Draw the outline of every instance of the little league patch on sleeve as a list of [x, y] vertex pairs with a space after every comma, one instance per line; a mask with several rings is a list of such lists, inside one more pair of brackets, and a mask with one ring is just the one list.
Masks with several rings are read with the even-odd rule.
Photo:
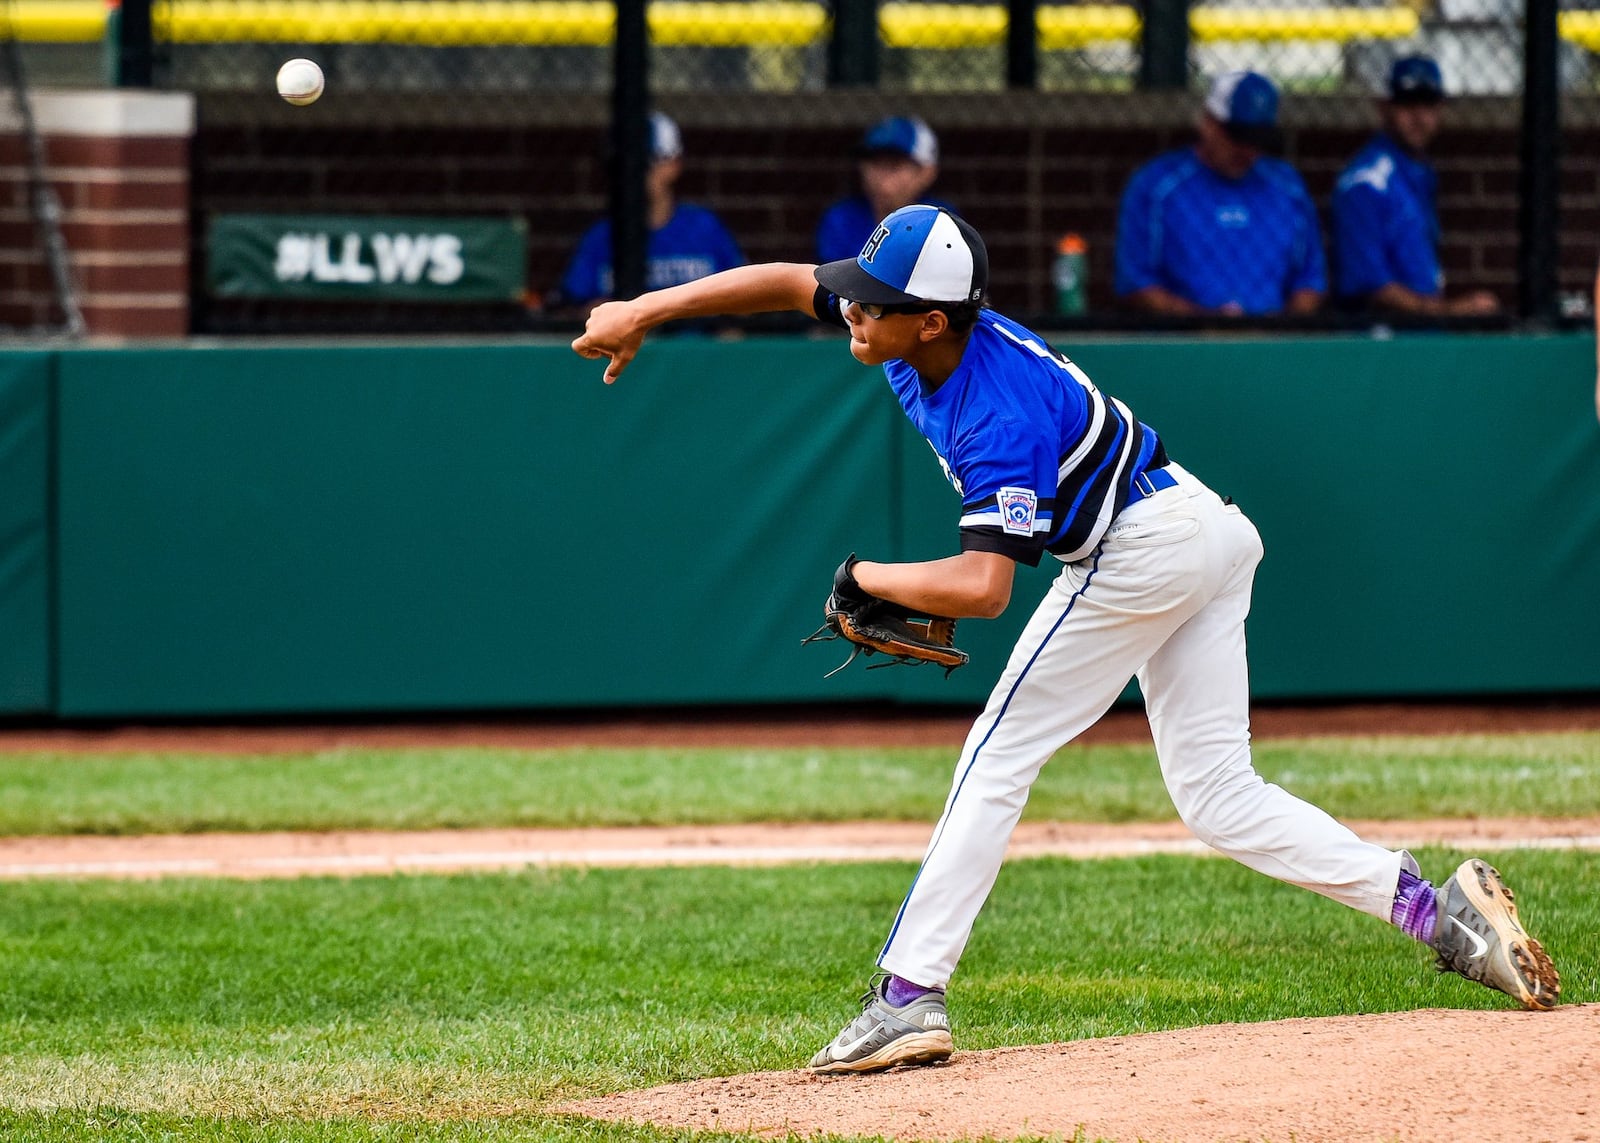
[[1002, 520], [1003, 531], [1008, 534], [1031, 536], [1033, 532], [1037, 505], [1037, 496], [1032, 489], [1006, 487], [1000, 489], [997, 494]]

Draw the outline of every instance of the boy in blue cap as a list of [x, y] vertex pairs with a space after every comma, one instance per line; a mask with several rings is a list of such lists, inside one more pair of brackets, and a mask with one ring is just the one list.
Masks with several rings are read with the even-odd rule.
[[1438, 251], [1440, 231], [1436, 208], [1437, 174], [1424, 155], [1440, 128], [1445, 92], [1439, 64], [1424, 55], [1397, 58], [1390, 72], [1387, 100], [1378, 102], [1382, 128], [1339, 176], [1331, 201], [1332, 243], [1336, 296], [1345, 308], [1369, 308], [1414, 315], [1487, 315], [1501, 309], [1494, 295], [1482, 289], [1447, 299]]
[[1262, 543], [1242, 511], [1170, 459], [1160, 435], [1031, 330], [987, 308], [988, 256], [978, 232], [945, 209], [913, 204], [881, 220], [857, 256], [818, 266], [784, 263], [753, 265], [594, 310], [573, 349], [584, 357], [609, 357], [605, 381], [619, 377], [653, 327], [675, 319], [794, 310], [848, 330], [850, 352], [862, 364], [879, 365], [908, 417], [932, 447], [960, 499], [959, 554], [926, 562], [894, 563], [848, 558], [835, 575], [834, 592], [888, 600], [925, 615], [993, 618], [1010, 601], [1016, 564], [1058, 560], [1061, 572], [1026, 626], [962, 751], [943, 813], [877, 960], [880, 968], [856, 1016], [809, 1063], [818, 1074], [869, 1072], [942, 1060], [954, 1050], [944, 993], [996, 876], [1034, 780], [1053, 753], [1098, 721], [1135, 674], [1144, 695], [1163, 778], [1183, 821], [1206, 843], [1257, 871], [1391, 922], [1437, 952], [1440, 965], [1539, 1009], [1556, 1005], [1560, 980], [1548, 955], [1521, 927], [1510, 891], [1487, 863], [1471, 858], [1436, 890], [1408, 854], [1367, 843], [1326, 813], [1259, 778], [1251, 765], [1244, 625]]
[[[649, 233], [646, 254], [646, 286], [657, 290], [745, 264], [746, 259], [732, 235], [716, 213], [703, 206], [678, 202], [674, 188], [683, 170], [683, 148], [678, 124], [658, 111], [650, 116], [650, 164], [646, 176]], [[611, 223], [608, 217], [596, 221], [583, 235], [573, 253], [551, 304], [555, 307], [587, 307], [614, 296], [614, 280]]]
[[831, 205], [822, 216], [816, 232], [817, 259], [823, 263], [854, 257], [882, 218], [904, 206], [919, 202], [951, 209], [947, 203], [926, 194], [939, 174], [939, 143], [932, 129], [921, 118], [898, 116], [883, 119], [869, 128], [856, 149], [860, 192]]
[[1297, 171], [1266, 153], [1279, 149], [1278, 90], [1264, 75], [1241, 70], [1223, 75], [1213, 83], [1196, 122], [1197, 144], [1158, 157], [1134, 173], [1124, 193], [1119, 213], [1115, 267], [1115, 293], [1132, 307], [1166, 315], [1314, 313], [1326, 291], [1326, 272], [1316, 208]]

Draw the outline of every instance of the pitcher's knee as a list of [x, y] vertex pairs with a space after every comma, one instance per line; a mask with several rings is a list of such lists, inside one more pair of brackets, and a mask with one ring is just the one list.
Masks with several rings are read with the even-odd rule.
[[1246, 761], [1242, 767], [1220, 767], [1198, 781], [1168, 788], [1176, 809], [1185, 826], [1207, 845], [1224, 850], [1228, 850], [1230, 841], [1253, 831], [1258, 824], [1256, 808], [1267, 785]]

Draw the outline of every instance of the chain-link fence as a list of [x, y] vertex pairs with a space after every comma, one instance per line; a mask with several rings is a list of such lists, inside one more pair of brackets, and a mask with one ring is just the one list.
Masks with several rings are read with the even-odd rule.
[[[992, 247], [995, 304], [1023, 316], [1110, 327], [1197, 321], [1139, 296], [1152, 283], [1183, 297], [1182, 259], [1203, 278], [1259, 259], [1265, 247], [1294, 264], [1257, 297], [1196, 289], [1198, 308], [1302, 324], [1371, 320], [1371, 311], [1339, 302], [1338, 276], [1351, 257], [1339, 244], [1341, 177], [1361, 196], [1398, 170], [1422, 216], [1412, 220], [1450, 299], [1483, 294], [1502, 316], [1550, 316], [1550, 289], [1527, 300], [1529, 278], [1547, 275], [1565, 298], [1584, 297], [1600, 250], [1599, 11], [1561, 0], [1554, 66], [1565, 126], [1545, 140], [1525, 136], [1524, 4], [1513, 0], [1148, 0], [1142, 5], [772, 0], [658, 0], [647, 7], [649, 101], [680, 129], [670, 198], [711, 211], [743, 258], [815, 259], [829, 207], [864, 192], [862, 140], [885, 117], [920, 118], [937, 138], [935, 176], [916, 193], [951, 204], [981, 228]], [[526, 328], [573, 322], [587, 301], [564, 287], [593, 225], [611, 219], [620, 159], [612, 138], [618, 8], [590, 0], [169, 0], [151, 9], [151, 75], [156, 86], [194, 90], [200, 103], [193, 161], [196, 330]], [[396, 297], [329, 280], [320, 295], [222, 289], [211, 238], [236, 218], [367, 218], [393, 247], [398, 220], [503, 219], [526, 249], [519, 299]], [[1228, 198], [1230, 173], [1208, 194], [1180, 192], [1177, 210], [1135, 195], [1141, 170], [1205, 150], [1205, 103], [1220, 75], [1254, 71], [1275, 88], [1281, 150], [1258, 197]], [[126, 29], [95, 0], [13, 1], [14, 22], [35, 83], [112, 83]], [[1447, 98], [1428, 144], [1352, 165], [1379, 126], [1398, 131], [1383, 105], [1395, 60], [1419, 54], [1436, 61]], [[293, 55], [316, 59], [327, 76], [327, 95], [311, 108], [289, 108], [270, 94], [275, 69]], [[1542, 164], [1560, 192], [1559, 209], [1528, 209], [1530, 163]], [[1545, 265], [1529, 264], [1530, 228], [1547, 226]], [[337, 267], [343, 239], [331, 221], [325, 263]], [[1218, 169], [1203, 156], [1192, 181], [1216, 180]], [[1425, 257], [1407, 287], [1425, 296]], [[649, 192], [650, 154], [639, 154], [639, 172]], [[1268, 193], [1295, 183], [1289, 206]], [[676, 250], [681, 268], [709, 266]], [[1175, 232], [1197, 232], [1176, 252]], [[664, 229], [659, 213], [640, 233]]]

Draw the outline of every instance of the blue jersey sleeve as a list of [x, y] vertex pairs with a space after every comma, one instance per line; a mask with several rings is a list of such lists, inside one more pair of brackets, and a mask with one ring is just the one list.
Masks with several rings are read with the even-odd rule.
[[1396, 280], [1386, 252], [1383, 197], [1376, 189], [1364, 183], [1335, 191], [1331, 205], [1332, 225], [1338, 295], [1348, 297], [1365, 296]]
[[1124, 296], [1163, 282], [1154, 240], [1157, 221], [1152, 215], [1156, 207], [1153, 193], [1155, 180], [1153, 170], [1147, 166], [1134, 173], [1123, 194], [1118, 215], [1115, 257], [1115, 294]]
[[1321, 229], [1315, 204], [1296, 174], [1295, 179], [1298, 189], [1295, 199], [1298, 227], [1298, 239], [1294, 262], [1287, 288], [1290, 293], [1301, 290], [1327, 291], [1326, 257], [1321, 236]]
[[871, 224], [863, 233], [861, 217], [865, 212], [858, 210], [854, 200], [848, 199], [835, 204], [824, 213], [819, 223], [816, 236], [817, 262], [824, 263], [857, 257], [871, 233]]
[[747, 265], [747, 261], [736, 240], [721, 219], [712, 215], [716, 228], [712, 251], [716, 272]]
[[580, 240], [561, 280], [560, 287], [563, 303], [570, 305], [579, 305], [609, 295], [611, 287], [611, 251], [609, 225], [604, 219], [590, 227]]
[[1035, 425], [1008, 422], [988, 422], [974, 427], [958, 445], [958, 452], [951, 462], [964, 497], [960, 531], [961, 549], [995, 552], [1031, 567], [1039, 564], [1054, 526], [1059, 462], [1052, 438]]

